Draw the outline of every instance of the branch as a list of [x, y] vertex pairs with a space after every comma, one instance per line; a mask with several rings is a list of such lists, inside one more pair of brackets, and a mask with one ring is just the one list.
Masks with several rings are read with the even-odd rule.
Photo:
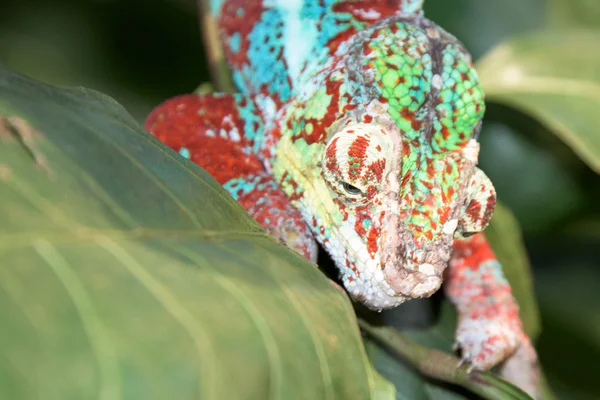
[[211, 13], [209, 0], [197, 0], [197, 6], [199, 14], [199, 19], [202, 31], [202, 35], [211, 73], [211, 77], [214, 87], [217, 91], [232, 93], [236, 91], [231, 76], [220, 42], [218, 25], [214, 17]]
[[401, 335], [398, 331], [393, 328], [385, 326], [374, 326], [362, 319], [358, 319], [359, 325], [364, 332], [396, 353], [403, 359], [407, 361], [425, 376], [463, 387], [488, 400], [505, 400], [509, 399], [532, 400], [530, 396], [520, 389], [489, 372], [473, 370], [469, 372], [470, 366], [461, 364], [459, 358], [438, 350], [428, 348], [415, 343]]

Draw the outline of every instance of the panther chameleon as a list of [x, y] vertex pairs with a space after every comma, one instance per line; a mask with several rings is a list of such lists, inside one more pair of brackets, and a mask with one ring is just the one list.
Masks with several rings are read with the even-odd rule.
[[211, 13], [217, 22], [224, 51], [239, 93], [185, 94], [168, 100], [150, 112], [144, 127], [172, 149], [206, 169], [270, 234], [315, 263], [319, 244], [332, 256], [349, 296], [374, 310], [393, 308], [410, 299], [429, 297], [444, 283], [445, 291], [459, 312], [456, 340], [464, 359], [475, 368], [487, 369], [502, 362], [500, 373], [532, 394], [537, 395], [538, 368], [536, 352], [522, 328], [517, 305], [498, 261], [481, 231], [488, 225], [496, 203], [495, 189], [485, 174], [476, 167], [479, 149], [477, 140], [485, 108], [484, 95], [469, 54], [457, 39], [423, 16], [422, 0], [210, 0]]

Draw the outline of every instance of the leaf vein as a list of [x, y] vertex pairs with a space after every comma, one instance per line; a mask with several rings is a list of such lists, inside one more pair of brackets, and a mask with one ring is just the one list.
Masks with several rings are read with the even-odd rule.
[[[220, 285], [233, 296], [246, 311], [256, 326], [263, 340], [269, 361], [273, 382], [270, 387], [270, 399], [278, 399], [283, 398], [281, 369], [282, 363], [280, 354], [275, 337], [272, 332], [268, 324], [262, 316], [258, 308], [254, 304], [251, 298], [232, 282], [209, 263], [205, 263], [213, 269], [215, 278]], [[190, 251], [186, 248], [171, 244], [172, 247], [178, 250], [192, 260], [197, 260], [199, 255]]]
[[196, 319], [170, 291], [157, 280], [141, 265], [117, 243], [107, 237], [97, 239], [98, 244], [111, 254], [141, 283], [154, 295], [164, 308], [168, 312], [173, 316], [190, 335], [198, 352], [199, 360], [210, 360], [210, 364], [200, 361], [201, 376], [205, 382], [199, 382], [199, 390], [205, 392], [198, 398], [204, 398], [215, 399], [215, 387], [217, 367], [217, 358], [212, 346], [209, 336], [201, 325]]
[[121, 383], [117, 358], [106, 331], [83, 284], [63, 257], [48, 241], [38, 240], [35, 246], [37, 252], [49, 265], [63, 284], [81, 318], [85, 330], [90, 340], [93, 351], [98, 361], [102, 380], [99, 396], [100, 400], [115, 400], [121, 398]]

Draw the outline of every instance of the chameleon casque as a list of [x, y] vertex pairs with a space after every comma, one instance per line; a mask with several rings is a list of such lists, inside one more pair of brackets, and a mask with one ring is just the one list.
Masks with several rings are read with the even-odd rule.
[[145, 127], [160, 140], [209, 172], [270, 234], [315, 263], [318, 243], [328, 251], [340, 271], [341, 280], [351, 297], [376, 310], [395, 307], [408, 300], [433, 295], [445, 280], [445, 292], [458, 309], [459, 317], [456, 339], [464, 360], [484, 370], [502, 362], [500, 373], [535, 396], [538, 378], [537, 355], [522, 328], [517, 305], [496, 258], [482, 233], [493, 213], [496, 192], [486, 175], [476, 167], [479, 148], [477, 140], [485, 107], [483, 92], [469, 54], [457, 39], [423, 16], [421, 0], [212, 0], [210, 6], [220, 30], [220, 38], [239, 93], [187, 94], [165, 101], [148, 116]]

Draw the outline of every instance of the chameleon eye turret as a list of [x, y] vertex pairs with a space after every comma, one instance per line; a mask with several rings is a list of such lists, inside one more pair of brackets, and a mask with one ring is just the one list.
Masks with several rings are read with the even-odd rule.
[[475, 234], [484, 230], [490, 222], [496, 203], [496, 192], [491, 182], [484, 172], [476, 168], [469, 182], [467, 197], [460, 215], [460, 219], [455, 233], [455, 237], [460, 238], [467, 238]]
[[349, 120], [339, 132], [334, 133], [326, 145], [322, 161], [323, 176], [327, 182], [333, 195], [340, 198], [340, 202], [361, 203], [372, 202], [380, 191], [383, 178], [387, 171], [387, 157], [390, 150], [391, 142], [382, 128], [373, 124], [353, 123]]

